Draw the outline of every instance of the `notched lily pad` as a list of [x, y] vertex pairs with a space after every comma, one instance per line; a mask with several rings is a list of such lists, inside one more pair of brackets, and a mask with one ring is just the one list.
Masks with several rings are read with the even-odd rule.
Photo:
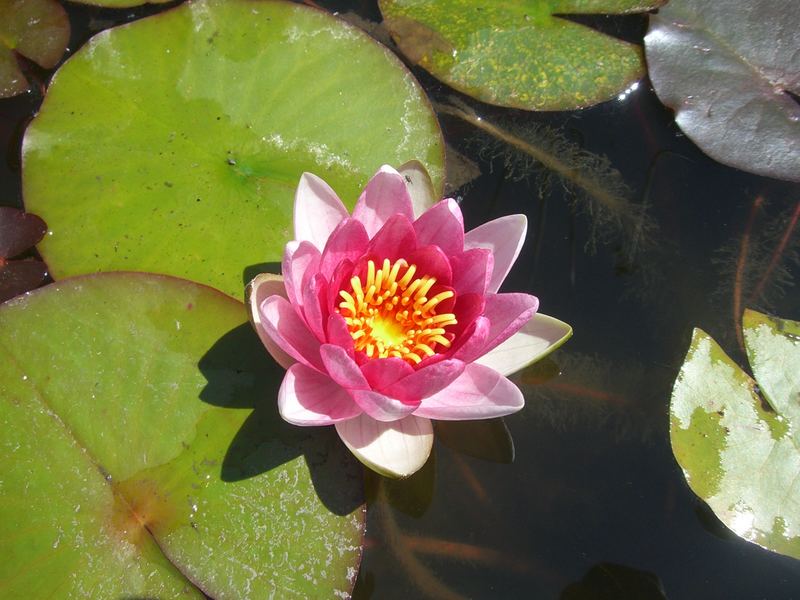
[[617, 14], [645, 11], [663, 5], [665, 0], [553, 0], [531, 2], [475, 2], [467, 0], [380, 0], [379, 5], [387, 27], [403, 53], [409, 58], [455, 89], [488, 103], [531, 110], [563, 110], [581, 108], [612, 98], [641, 77], [645, 69], [640, 47], [616, 39], [557, 15], [598, 13]]
[[164, 276], [116, 273], [87, 276], [56, 283], [0, 306], [0, 465], [0, 535], [4, 550], [0, 568], [4, 596], [23, 598], [68, 597], [226, 598], [343, 597], [351, 592], [360, 559], [364, 522], [361, 469], [330, 428], [297, 428], [281, 421], [274, 402], [280, 377], [246, 319], [242, 304], [208, 287]]
[[797, 401], [800, 391], [800, 323], [773, 318], [753, 311], [745, 311], [743, 326], [747, 354], [758, 384], [739, 368], [707, 334], [696, 328], [686, 359], [674, 385], [670, 410], [673, 451], [692, 489], [705, 500], [723, 523], [741, 537], [774, 551], [800, 558], [800, 488], [796, 485], [800, 474], [800, 405]]
[[746, 171], [787, 180], [800, 181], [800, 105], [787, 91], [800, 96], [800, 13], [794, 0], [671, 0], [667, 6], [652, 18], [645, 43], [650, 78], [661, 101], [674, 110], [677, 124], [702, 150], [716, 160]]
[[47, 230], [47, 226], [41, 218], [33, 214], [9, 207], [0, 207], [0, 303], [41, 285], [47, 277], [48, 272], [47, 267], [43, 262], [30, 258], [23, 260], [9, 260], [28, 250], [41, 240]]
[[18, 64], [16, 54], [21, 55], [47, 69], [54, 67], [64, 54], [70, 37], [70, 27], [69, 20], [63, 7], [55, 0], [0, 0], [0, 70], [0, 98], [10, 97], [27, 91], [29, 84]]
[[0, 207], [0, 258], [7, 259], [15, 257], [36, 245], [44, 236], [47, 230], [47, 225], [41, 218], [34, 214], [25, 212], [11, 207]]
[[23, 191], [27, 208], [43, 216], [53, 232], [38, 247], [56, 279], [87, 272], [133, 270], [170, 274], [209, 284], [240, 299], [245, 269], [251, 265], [281, 260], [284, 244], [293, 237], [291, 221], [294, 191], [302, 171], [321, 175], [351, 208], [365, 184], [383, 163], [400, 165], [416, 158], [425, 164], [440, 194], [443, 176], [443, 144], [435, 115], [417, 82], [393, 54], [362, 32], [326, 13], [293, 3], [239, 0], [201, 0], [97, 34], [56, 73], [39, 113], [27, 130], [23, 144]]

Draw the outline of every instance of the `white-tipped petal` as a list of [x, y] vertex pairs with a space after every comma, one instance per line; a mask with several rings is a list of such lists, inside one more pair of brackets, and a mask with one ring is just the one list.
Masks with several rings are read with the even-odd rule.
[[355, 418], [336, 423], [335, 427], [341, 439], [350, 450], [361, 462], [381, 475], [394, 478], [404, 478], [413, 474], [425, 464], [431, 452], [433, 441], [433, 430], [430, 420], [410, 415], [400, 420], [389, 422], [381, 422], [363, 414]]
[[473, 363], [467, 366], [462, 374], [446, 388], [422, 401], [414, 415], [437, 420], [468, 420], [500, 417], [519, 411], [524, 405], [524, 398], [518, 387], [505, 377], [492, 369]]
[[547, 355], [563, 344], [573, 333], [571, 326], [559, 320], [540, 313], [538, 313], [516, 333], [474, 362], [488, 367], [504, 375], [509, 375], [520, 370]]
[[416, 160], [411, 160], [400, 166], [397, 170], [404, 178], [411, 198], [414, 215], [417, 218], [436, 204], [439, 199], [436, 195], [432, 181], [428, 172], [422, 163]]
[[280, 387], [278, 397], [278, 409], [283, 419], [292, 424], [303, 426], [330, 425], [336, 422], [351, 419], [360, 414], [361, 410], [345, 390], [326, 375], [300, 363], [296, 363], [288, 369]]
[[313, 174], [307, 172], [302, 174], [295, 193], [294, 214], [295, 241], [309, 241], [321, 251], [325, 246], [328, 238], [339, 223], [350, 215], [335, 192], [325, 181]]
[[494, 266], [487, 292], [497, 292], [502, 284], [520, 252], [524, 242], [527, 229], [527, 218], [520, 213], [499, 218], [484, 224], [466, 233], [465, 238], [465, 249], [476, 248], [487, 248], [491, 250], [494, 258]]
[[250, 321], [262, 342], [279, 365], [287, 369], [297, 362], [279, 347], [266, 332], [262, 322], [259, 307], [266, 298], [273, 295], [277, 295], [286, 298], [286, 292], [282, 276], [269, 273], [258, 274], [246, 287], [245, 295], [246, 299], [245, 303], [247, 307]]

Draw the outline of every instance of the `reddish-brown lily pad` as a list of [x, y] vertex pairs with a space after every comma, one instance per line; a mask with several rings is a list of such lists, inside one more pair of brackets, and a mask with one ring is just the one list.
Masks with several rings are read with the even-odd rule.
[[9, 207], [0, 207], [0, 302], [35, 288], [42, 284], [48, 273], [47, 266], [41, 261], [32, 259], [22, 260], [9, 260], [31, 248], [42, 239], [47, 230], [47, 226], [41, 218], [33, 214]]
[[10, 97], [27, 91], [29, 84], [17, 61], [17, 53], [48, 69], [54, 67], [64, 54], [70, 37], [70, 25], [66, 12], [56, 0], [0, 0], [0, 98]]

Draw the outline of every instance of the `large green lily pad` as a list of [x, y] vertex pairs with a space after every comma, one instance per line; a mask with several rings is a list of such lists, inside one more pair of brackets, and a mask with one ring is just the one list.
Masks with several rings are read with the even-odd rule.
[[697, 329], [673, 390], [671, 406], [671, 435], [673, 451], [695, 493], [706, 501], [721, 521], [739, 536], [775, 551], [800, 558], [800, 407], [800, 323], [774, 318], [752, 311], [746, 311], [743, 322], [744, 337], [749, 360], [758, 384], [740, 369], [707, 334]]
[[488, 103], [531, 110], [563, 110], [581, 108], [612, 98], [643, 76], [645, 70], [642, 49], [556, 15], [602, 13], [614, 14], [646, 11], [664, 4], [664, 0], [530, 0], [519, 2], [452, 0], [380, 0], [379, 4], [387, 27], [405, 55], [455, 89]]
[[3, 550], [0, 572], [4, 598], [203, 598], [203, 592], [214, 598], [300, 598], [350, 593], [358, 566], [364, 523], [360, 469], [329, 428], [298, 428], [282, 423], [274, 406], [279, 374], [247, 322], [242, 304], [210, 288], [174, 278], [142, 274], [98, 274], [59, 282], [0, 306], [0, 534]]
[[238, 0], [212, 0], [187, 3], [167, 12], [97, 34], [56, 73], [40, 112], [26, 133], [23, 145], [23, 190], [26, 207], [46, 219], [51, 232], [39, 247], [55, 278], [96, 271], [133, 270], [172, 274], [211, 285], [239, 298], [253, 273], [252, 266], [281, 259], [284, 244], [292, 237], [291, 217], [294, 189], [303, 170], [322, 175], [351, 207], [366, 182], [384, 162], [398, 166], [415, 158], [425, 163], [438, 190], [442, 184], [443, 147], [436, 119], [419, 85], [396, 58], [361, 31], [325, 13], [293, 3]]

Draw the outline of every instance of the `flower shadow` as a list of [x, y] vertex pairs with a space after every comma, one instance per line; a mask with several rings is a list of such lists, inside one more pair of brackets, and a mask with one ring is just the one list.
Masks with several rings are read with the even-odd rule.
[[258, 275], [265, 273], [281, 274], [281, 262], [263, 262], [246, 266], [242, 272], [242, 284], [245, 286]]
[[253, 409], [231, 441], [221, 465], [220, 479], [227, 482], [239, 481], [264, 473], [302, 456], [307, 466], [317, 495], [329, 510], [338, 515], [349, 514], [363, 503], [362, 468], [340, 442], [331, 427], [306, 428], [289, 425], [278, 414], [276, 401], [283, 371], [269, 356], [249, 323], [244, 323], [225, 334], [209, 349], [199, 362], [199, 368], [207, 382], [199, 398], [210, 405], [231, 409]]

